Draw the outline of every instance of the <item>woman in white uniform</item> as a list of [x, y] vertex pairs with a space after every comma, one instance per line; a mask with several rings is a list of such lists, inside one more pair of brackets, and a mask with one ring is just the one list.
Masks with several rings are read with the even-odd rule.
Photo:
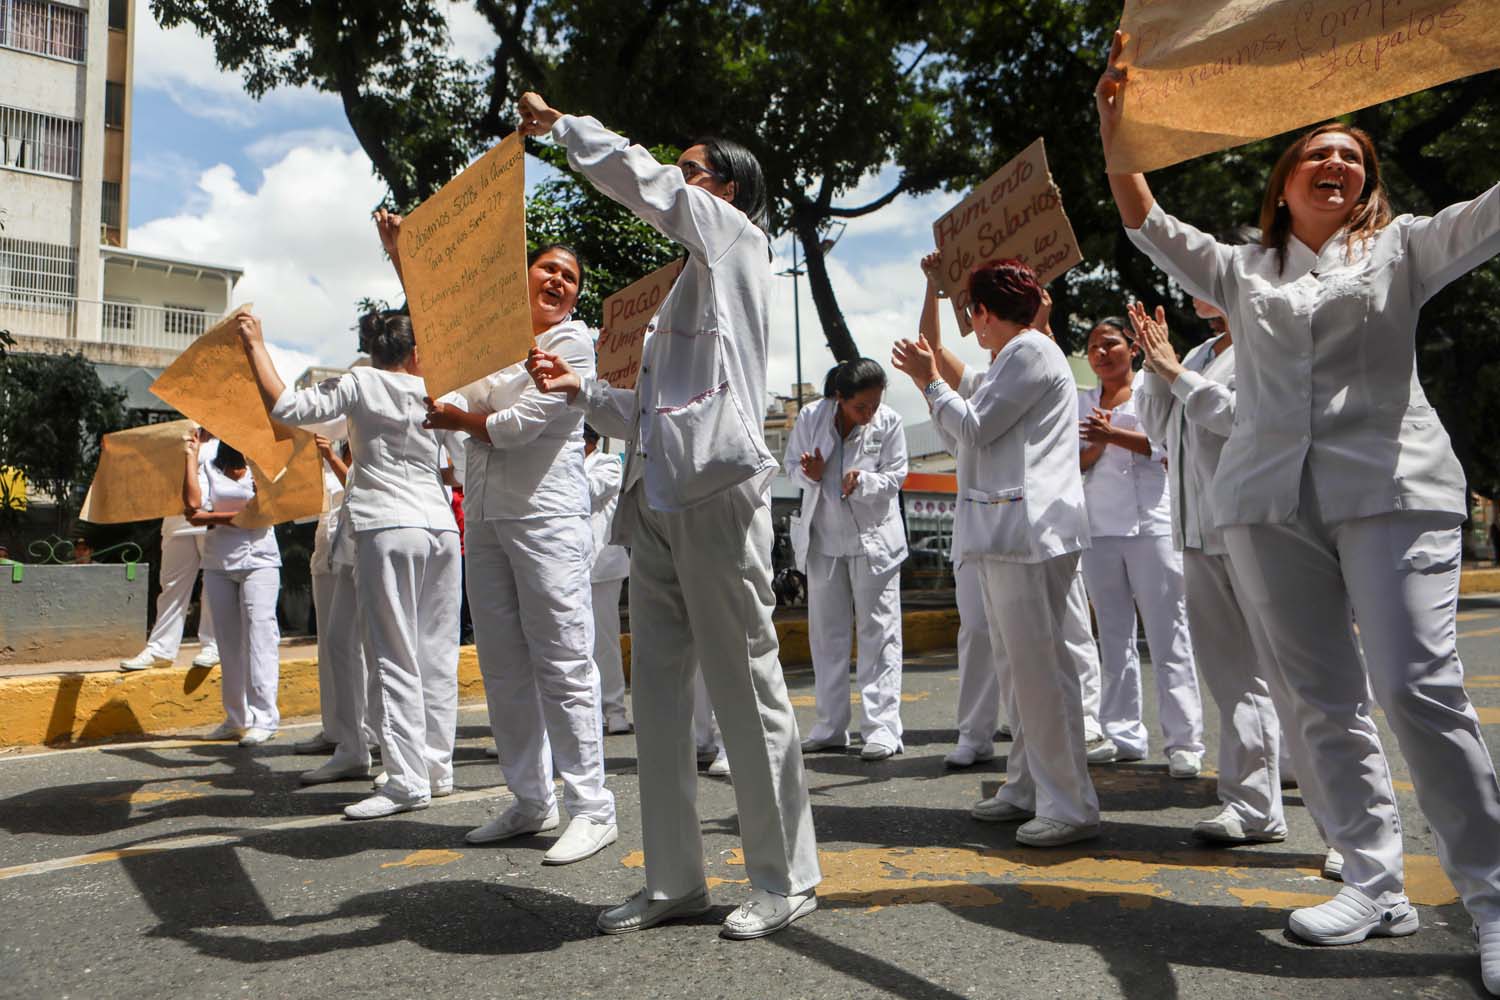
[[625, 703], [626, 689], [621, 648], [620, 619], [620, 596], [623, 584], [629, 573], [629, 554], [623, 547], [609, 544], [609, 530], [618, 502], [624, 467], [618, 457], [607, 450], [608, 441], [586, 423], [583, 429], [585, 472], [588, 482], [591, 508], [590, 520], [595, 555], [590, 574], [595, 631], [593, 656], [600, 676], [602, 704], [606, 732], [611, 735], [627, 734], [632, 731]]
[[213, 740], [238, 739], [241, 746], [256, 746], [274, 738], [280, 723], [276, 697], [279, 677], [279, 628], [277, 620], [281, 559], [273, 528], [246, 529], [232, 525], [233, 518], [255, 497], [255, 480], [241, 452], [220, 441], [214, 459], [206, 464], [198, 461], [198, 437], [188, 436], [184, 496], [191, 524], [207, 526], [204, 551], [204, 593], [218, 626], [222, 673], [221, 686], [226, 719], [206, 737]]
[[[560, 772], [570, 824], [544, 855], [542, 863], [556, 865], [583, 861], [617, 840], [615, 799], [605, 785], [600, 673], [594, 662], [595, 617], [590, 580], [594, 551], [589, 479], [584, 468], [583, 415], [560, 398], [539, 391], [519, 361], [464, 391], [471, 409], [439, 404], [430, 411], [428, 424], [469, 433], [464, 502], [469, 597], [490, 719], [507, 785], [517, 801], [492, 821], [466, 834], [469, 843], [487, 843], [554, 829], [560, 824], [552, 768]], [[559, 244], [534, 250], [528, 266], [528, 289], [535, 342], [592, 374], [594, 339], [585, 324], [570, 317], [585, 275], [574, 251]]]
[[972, 815], [993, 822], [1027, 821], [1017, 830], [1016, 842], [1032, 846], [1057, 846], [1098, 836], [1099, 803], [1087, 770], [1079, 671], [1064, 636], [1067, 601], [1081, 551], [1088, 547], [1088, 525], [1077, 458], [1074, 379], [1065, 358], [1051, 338], [1030, 327], [1041, 304], [1041, 290], [1031, 269], [1018, 261], [992, 261], [976, 267], [969, 277], [972, 325], [982, 347], [997, 353], [967, 400], [940, 377], [937, 361], [926, 339], [897, 342], [892, 362], [921, 388], [931, 408], [934, 424], [955, 447], [958, 464], [960, 558], [978, 560], [992, 642], [1011, 667], [1009, 690], [1000, 678], [1014, 739], [1008, 759], [1007, 780], [995, 796], [976, 803]]
[[1136, 647], [1136, 608], [1143, 619], [1156, 681], [1158, 714], [1172, 778], [1191, 778], [1200, 774], [1202, 754], [1202, 711], [1187, 620], [1181, 556], [1172, 546], [1170, 497], [1163, 450], [1141, 430], [1135, 400], [1141, 377], [1132, 367], [1134, 352], [1121, 318], [1100, 321], [1088, 335], [1087, 358], [1100, 383], [1095, 388], [1078, 390], [1078, 412], [1082, 442], [1080, 456], [1092, 543], [1082, 559], [1083, 572], [1098, 624], [1101, 667], [1101, 723], [1117, 750], [1116, 760], [1139, 761], [1148, 756], [1148, 732], [1142, 721], [1141, 667]]
[[370, 819], [427, 807], [432, 796], [451, 793], [457, 706], [457, 632], [459, 569], [457, 528], [443, 489], [439, 436], [421, 426], [425, 397], [409, 317], [389, 310], [361, 317], [361, 341], [368, 346], [372, 364], [297, 392], [286, 387], [269, 359], [258, 318], [246, 315], [240, 318], [239, 331], [272, 418], [296, 427], [346, 417], [355, 459], [346, 504], [347, 527], [353, 534], [365, 646], [379, 683], [379, 702], [368, 709], [379, 734], [388, 781], [372, 795], [343, 809], [347, 819]]
[[907, 555], [906, 531], [896, 502], [907, 473], [907, 451], [901, 416], [882, 402], [887, 382], [884, 370], [872, 359], [862, 358], [831, 370], [824, 396], [800, 411], [786, 447], [786, 475], [802, 489], [802, 513], [791, 522], [797, 566], [808, 578], [809, 637], [816, 680], [816, 722], [802, 746], [803, 753], [847, 747], [851, 712], [849, 689], [850, 648], [858, 630], [856, 679], [861, 697], [862, 760], [878, 762], [902, 751], [901, 697], [902, 641], [900, 565]]
[[734, 772], [736, 797], [751, 897], [724, 922], [723, 935], [738, 940], [773, 933], [815, 909], [820, 872], [796, 724], [778, 660], [771, 567], [772, 530], [767, 490], [777, 465], [761, 434], [768, 347], [769, 244], [763, 229], [766, 185], [757, 160], [743, 147], [719, 139], [691, 145], [672, 167], [589, 118], [561, 115], [532, 93], [521, 99], [521, 130], [528, 135], [550, 134], [567, 152], [570, 164], [597, 188], [688, 249], [688, 263], [651, 323], [636, 389], [620, 390], [574, 371], [578, 367], [548, 351], [535, 351], [529, 364], [540, 388], [565, 394], [588, 412], [590, 424], [629, 441], [623, 489], [611, 540], [631, 547], [632, 682], [641, 786], [646, 888], [598, 918], [603, 933], [623, 933], [706, 911], [711, 905], [705, 880], [691, 721], [694, 671], [701, 667]]
[[[1421, 306], [1442, 288], [1500, 252], [1500, 184], [1429, 217], [1392, 216], [1368, 135], [1337, 122], [1314, 128], [1289, 146], [1272, 172], [1261, 210], [1262, 247], [1228, 247], [1164, 212], [1141, 174], [1110, 174], [1111, 189], [1131, 240], [1190, 293], [1225, 311], [1235, 331], [1238, 412], [1212, 485], [1212, 507], [1246, 598], [1261, 616], [1308, 758], [1298, 777], [1305, 793], [1312, 793], [1329, 841], [1344, 854], [1343, 889], [1328, 903], [1293, 911], [1289, 928], [1302, 939], [1332, 945], [1416, 931], [1419, 917], [1404, 895], [1401, 832], [1392, 783], [1368, 697], [1379, 703], [1409, 765], [1419, 803], [1434, 832], [1441, 861], [1474, 922], [1485, 986], [1500, 995], [1500, 785], [1465, 686], [1455, 641], [1462, 523], [1468, 507], [1463, 472], [1416, 375], [1415, 338]], [[1119, 36], [1096, 94], [1104, 144], [1111, 142], [1126, 84]], [[1359, 622], [1358, 639], [1347, 621], [1348, 608]]]

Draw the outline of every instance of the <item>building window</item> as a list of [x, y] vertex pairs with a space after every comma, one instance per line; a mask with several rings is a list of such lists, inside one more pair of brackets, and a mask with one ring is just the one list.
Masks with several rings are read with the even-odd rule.
[[85, 60], [87, 12], [79, 8], [37, 0], [0, 0], [0, 45], [77, 62]]
[[123, 128], [125, 112], [125, 88], [123, 84], [107, 81], [105, 87], [105, 123], [107, 127]]
[[76, 296], [77, 252], [73, 247], [37, 241], [0, 237], [0, 301], [40, 304], [59, 304]]
[[128, 26], [128, 8], [129, 0], [110, 0], [108, 15], [108, 27], [124, 31]]
[[128, 331], [134, 329], [135, 323], [136, 305], [131, 303], [112, 301], [104, 301], [102, 305], [103, 328], [110, 331]]
[[102, 185], [101, 214], [101, 222], [104, 226], [117, 229], [121, 228], [121, 183], [104, 181]]
[[198, 307], [175, 305], [165, 304], [164, 331], [169, 334], [187, 335], [193, 337], [201, 335], [208, 327], [208, 317], [205, 309]]
[[82, 125], [78, 121], [0, 105], [0, 166], [62, 176], [77, 179], [81, 174], [81, 143]]

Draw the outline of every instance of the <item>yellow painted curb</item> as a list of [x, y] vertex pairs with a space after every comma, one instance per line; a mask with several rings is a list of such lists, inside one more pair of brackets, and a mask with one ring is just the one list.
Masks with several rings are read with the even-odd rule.
[[[221, 670], [171, 667], [128, 673], [63, 673], [0, 678], [0, 748], [89, 742], [149, 734], [159, 735], [217, 724], [223, 717], [220, 688]], [[320, 711], [316, 659], [282, 661], [277, 699], [282, 715], [289, 717], [316, 715]], [[958, 622], [956, 609], [914, 611], [904, 615], [904, 648], [909, 654], [956, 646]], [[810, 662], [806, 620], [777, 622], [783, 664], [794, 666]], [[474, 647], [461, 648], [459, 663], [459, 699], [466, 703], [483, 701], [483, 688]], [[624, 635], [621, 642], [628, 676], [631, 637]]]
[[1500, 567], [1489, 569], [1465, 569], [1461, 572], [1460, 589], [1460, 594], [1471, 594], [1500, 592]]

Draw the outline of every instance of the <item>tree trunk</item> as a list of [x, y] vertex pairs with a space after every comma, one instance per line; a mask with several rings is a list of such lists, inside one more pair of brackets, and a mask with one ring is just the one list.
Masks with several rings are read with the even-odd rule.
[[816, 309], [824, 334], [827, 346], [837, 361], [852, 361], [858, 359], [861, 355], [844, 319], [829, 278], [818, 225], [823, 220], [807, 212], [794, 210], [792, 220], [794, 231], [803, 250], [803, 262]]

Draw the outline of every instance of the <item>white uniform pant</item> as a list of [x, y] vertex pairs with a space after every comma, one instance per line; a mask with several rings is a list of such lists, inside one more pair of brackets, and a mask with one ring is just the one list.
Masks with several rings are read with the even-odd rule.
[[593, 655], [600, 679], [603, 717], [606, 721], [626, 719], [626, 688], [621, 649], [620, 616], [619, 602], [623, 579], [592, 582], [591, 587], [591, 603], [594, 620], [594, 634]]
[[1076, 571], [1076, 552], [1033, 564], [982, 558], [981, 578], [992, 643], [1010, 666], [1008, 709], [1014, 738], [1007, 761], [1007, 779], [998, 794], [1002, 800], [1045, 817], [1079, 825], [1095, 824], [1099, 818], [1099, 804], [1087, 767], [1079, 670], [1063, 634], [1067, 595]]
[[[153, 657], [175, 660], [181, 644], [193, 587], [199, 572], [205, 535], [199, 534], [163, 536], [161, 540], [161, 558], [159, 572], [161, 590], [156, 603], [157, 616], [145, 648]], [[216, 649], [216, 642], [209, 602], [205, 599], [201, 602], [198, 637], [205, 651]]]
[[901, 697], [902, 637], [899, 565], [877, 575], [870, 570], [867, 557], [828, 556], [812, 551], [807, 558], [809, 641], [814, 664], [817, 720], [808, 737], [814, 740], [847, 742], [851, 713], [849, 678], [851, 640], [857, 636], [856, 680], [860, 688], [862, 711], [860, 730], [865, 744], [902, 749]]
[[367, 710], [370, 722], [379, 734], [384, 768], [389, 778], [383, 793], [399, 802], [427, 801], [433, 782], [451, 783], [457, 712], [457, 677], [460, 562], [458, 534], [410, 526], [356, 531], [356, 573], [361, 625], [369, 670], [373, 674]]
[[1252, 629], [1259, 629], [1258, 618], [1253, 626], [1241, 608], [1233, 568], [1227, 556], [1206, 554], [1194, 548], [1183, 551], [1187, 611], [1199, 669], [1220, 711], [1217, 793], [1221, 803], [1234, 812], [1248, 832], [1284, 833], [1286, 829], [1279, 775], [1281, 748], [1280, 726], [1267, 677], [1271, 667], [1260, 655]]
[[1141, 758], [1148, 754], [1148, 733], [1142, 721], [1141, 669], [1136, 646], [1136, 607], [1143, 618], [1156, 681], [1159, 719], [1168, 753], [1180, 749], [1202, 753], [1202, 711], [1186, 614], [1181, 554], [1175, 550], [1168, 535], [1096, 536], [1082, 558], [1083, 569], [1098, 624], [1101, 667], [1101, 720], [1105, 732], [1121, 750]]
[[1103, 737], [1101, 718], [1101, 665], [1090, 616], [1087, 591], [1080, 558], [1080, 564], [1069, 587], [1063, 624], [1063, 638], [1071, 653], [1079, 675], [1084, 716], [1084, 735], [1086, 741], [1092, 742]]
[[368, 764], [370, 759], [366, 717], [368, 678], [356, 591], [355, 572], [352, 566], [342, 565], [327, 573], [314, 573], [312, 579], [318, 630], [318, 665], [320, 708], [325, 738], [337, 745], [336, 753], [341, 761]]
[[693, 732], [697, 753], [705, 756], [710, 753], [717, 755], [724, 747], [723, 741], [701, 671], [696, 671], [694, 685]]
[[507, 785], [524, 809], [541, 816], [555, 808], [554, 764], [564, 783], [564, 803], [570, 816], [608, 824], [616, 821], [614, 796], [605, 787], [603, 726], [599, 673], [593, 662], [594, 624], [589, 576], [594, 541], [586, 516], [467, 521], [467, 589], [491, 726]]
[[[1344, 881], [1374, 899], [1404, 893], [1401, 827], [1387, 762], [1371, 714], [1370, 692], [1383, 711], [1409, 765], [1418, 801], [1434, 833], [1440, 861], [1476, 923], [1500, 920], [1500, 785], [1465, 688], [1455, 640], [1461, 540], [1456, 516], [1433, 512], [1398, 512], [1324, 524], [1316, 515], [1316, 501], [1304, 484], [1300, 518], [1287, 524], [1230, 526], [1223, 532], [1246, 599], [1261, 613], [1276, 667], [1290, 695], [1291, 724], [1302, 736], [1308, 755], [1297, 776], [1330, 844], [1345, 855]], [[1348, 619], [1350, 608], [1359, 625], [1364, 662]]]
[[279, 724], [277, 693], [279, 677], [279, 629], [276, 612], [280, 586], [280, 569], [273, 567], [237, 571], [205, 570], [204, 593], [217, 621], [221, 667], [222, 698], [227, 720], [236, 727], [276, 730]]
[[995, 732], [998, 726], [1001, 697], [1000, 674], [1010, 668], [996, 663], [984, 602], [979, 559], [971, 557], [956, 564], [954, 569], [956, 598], [960, 619], [958, 637], [958, 745], [985, 753], [993, 753]]
[[695, 801], [698, 783], [692, 727], [694, 674], [700, 667], [734, 773], [733, 783], [748, 878], [753, 887], [783, 894], [803, 893], [821, 880], [797, 725], [780, 667], [773, 615], [771, 511], [735, 488], [680, 512], [649, 511], [638, 486], [621, 500], [620, 514], [631, 528], [630, 601], [633, 643], [632, 696], [635, 714], [647, 888], [650, 898], [673, 898], [699, 891], [704, 887], [704, 853]]

